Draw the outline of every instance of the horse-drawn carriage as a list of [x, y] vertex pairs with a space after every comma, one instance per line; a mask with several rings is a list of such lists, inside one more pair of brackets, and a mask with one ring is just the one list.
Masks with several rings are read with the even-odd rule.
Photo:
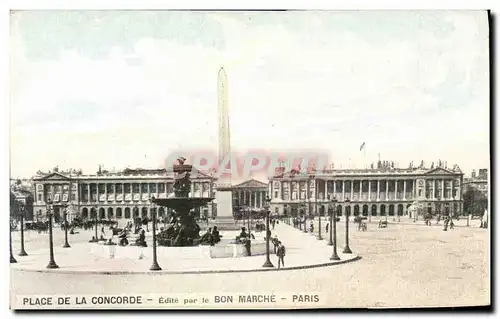
[[367, 222], [366, 224], [367, 217], [360, 216], [356, 216], [354, 219], [354, 222], [358, 224], [358, 230], [365, 231], [367, 230]]
[[388, 226], [388, 221], [386, 220], [380, 220], [378, 224], [378, 228], [387, 228]]

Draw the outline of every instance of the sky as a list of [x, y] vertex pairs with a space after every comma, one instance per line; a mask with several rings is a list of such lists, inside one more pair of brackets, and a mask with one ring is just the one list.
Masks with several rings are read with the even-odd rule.
[[[336, 167], [362, 167], [379, 159], [394, 161], [402, 168], [411, 163], [446, 161], [449, 167], [457, 163], [467, 175], [473, 169], [489, 167], [489, 77], [488, 24], [486, 11], [342, 11], [233, 12], [127, 11], [16, 11], [11, 14], [10, 50], [10, 141], [11, 177], [31, 177], [39, 170], [46, 171], [54, 167], [82, 169], [86, 173], [96, 173], [100, 164], [108, 169], [163, 167], [165, 156], [179, 149], [218, 151], [217, 74], [223, 65], [228, 77], [228, 98], [232, 149], [243, 152], [248, 149], [283, 150], [320, 150], [329, 154]], [[362, 142], [367, 148], [360, 152]]]

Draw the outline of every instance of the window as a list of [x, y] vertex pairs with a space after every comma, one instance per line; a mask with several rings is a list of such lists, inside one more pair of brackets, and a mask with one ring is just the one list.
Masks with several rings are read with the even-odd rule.
[[42, 201], [42, 194], [38, 194], [38, 201]]
[[278, 191], [275, 191], [274, 195], [274, 199], [275, 197], [277, 200], [278, 196]]
[[421, 188], [419, 191], [419, 195], [417, 196], [421, 197], [422, 195], [422, 191]]
[[76, 200], [76, 194], [72, 193], [71, 195], [71, 199], [72, 201]]

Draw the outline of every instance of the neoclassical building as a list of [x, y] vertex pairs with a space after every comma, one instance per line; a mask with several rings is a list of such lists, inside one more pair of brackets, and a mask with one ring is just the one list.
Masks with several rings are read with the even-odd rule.
[[420, 213], [461, 213], [463, 209], [463, 174], [457, 165], [452, 169], [441, 167], [430, 168], [416, 167], [403, 169], [391, 167], [383, 167], [367, 169], [332, 169], [302, 173], [295, 170], [288, 172], [281, 169], [270, 179], [269, 190], [271, 197], [271, 212], [278, 214], [286, 214], [295, 216], [302, 211], [322, 214], [326, 212], [333, 196], [338, 200], [336, 208], [339, 214], [344, 214], [352, 211], [354, 215], [371, 216], [395, 216], [408, 214], [408, 208], [413, 204], [420, 208]]
[[[95, 175], [84, 175], [73, 172], [69, 173], [55, 171], [47, 174], [41, 174], [33, 178], [34, 194], [34, 210], [36, 216], [46, 216], [48, 198], [52, 199], [54, 210], [54, 220], [61, 221], [63, 205], [69, 205], [72, 211], [78, 212], [82, 218], [94, 218], [96, 209], [100, 219], [130, 219], [134, 217], [143, 217], [150, 216], [150, 197], [165, 198], [173, 195], [174, 172], [163, 169], [126, 169], [118, 173], [99, 172]], [[190, 196], [197, 197], [215, 197], [214, 178], [200, 172], [193, 177]], [[215, 204], [210, 204], [195, 212], [211, 217]], [[159, 218], [166, 215], [169, 211], [159, 206], [158, 211]]]
[[234, 185], [231, 188], [232, 192], [233, 208], [244, 206], [247, 206], [251, 208], [265, 208], [265, 201], [268, 195], [268, 184], [260, 181], [253, 179]]

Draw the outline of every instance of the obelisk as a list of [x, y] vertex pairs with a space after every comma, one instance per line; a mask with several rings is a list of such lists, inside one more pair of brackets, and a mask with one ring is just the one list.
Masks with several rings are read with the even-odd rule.
[[[228, 81], [226, 73], [222, 66], [218, 73], [218, 112], [219, 120], [218, 118], [219, 130], [219, 147], [218, 151], [219, 159], [219, 165], [230, 156], [230, 129], [229, 120], [228, 97]], [[231, 182], [231, 178], [229, 174], [226, 174], [221, 176], [217, 182], [216, 203], [217, 201], [217, 219], [226, 219], [233, 218], [232, 197]], [[224, 169], [223, 167], [219, 167], [219, 169]]]

